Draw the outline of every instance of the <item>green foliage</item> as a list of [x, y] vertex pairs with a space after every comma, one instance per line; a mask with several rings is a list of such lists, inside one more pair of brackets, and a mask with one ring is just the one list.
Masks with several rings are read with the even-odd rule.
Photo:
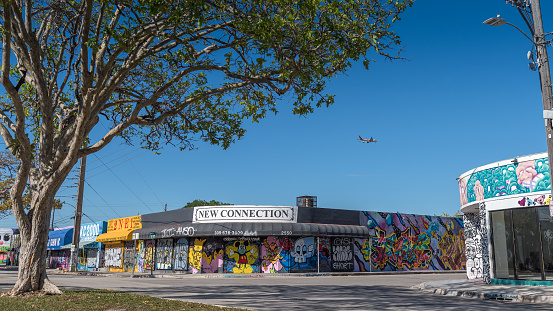
[[213, 200], [209, 201], [201, 200], [196, 199], [196, 200], [187, 203], [183, 208], [186, 208], [200, 206], [211, 206], [230, 205], [234, 205], [230, 203], [225, 203]]
[[[10, 215], [12, 207], [11, 201], [9, 193], [13, 184], [18, 165], [18, 161], [9, 151], [1, 151], [0, 154], [0, 219]], [[28, 210], [31, 207], [32, 193], [28, 187], [27, 187], [23, 195], [22, 201], [23, 201], [24, 208]], [[58, 199], [55, 199], [53, 205], [53, 209], [62, 209], [64, 202]]]
[[[353, 62], [362, 61], [367, 69], [374, 58], [395, 59], [400, 58], [394, 49], [402, 43], [390, 27], [414, 1], [407, 0], [158, 0], [46, 1], [3, 1], [1, 27], [3, 60], [0, 82], [6, 92], [0, 99], [0, 134], [13, 154], [17, 157], [19, 165], [10, 195], [17, 221], [28, 229], [21, 234], [37, 234], [47, 228], [46, 220], [56, 193], [80, 157], [102, 150], [117, 136], [156, 152], [168, 144], [184, 149], [193, 149], [198, 140], [226, 148], [245, 135], [244, 121], [259, 123], [268, 113], [276, 113], [281, 109], [290, 109], [297, 115], [309, 114], [319, 107], [328, 107], [336, 99], [324, 91], [329, 80], [347, 71]], [[35, 285], [44, 268], [26, 266], [28, 279], [17, 283], [21, 292]], [[29, 212], [25, 212], [24, 189], [32, 189]]]

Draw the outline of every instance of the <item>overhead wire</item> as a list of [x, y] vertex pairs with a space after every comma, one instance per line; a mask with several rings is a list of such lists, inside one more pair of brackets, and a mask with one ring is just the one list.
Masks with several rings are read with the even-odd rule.
[[86, 178], [91, 178], [96, 176], [109, 170], [112, 170], [110, 169], [118, 166], [131, 160], [132, 159], [137, 157], [147, 152], [148, 151], [145, 151], [129, 159], [111, 167], [112, 168], [105, 166], [108, 168], [105, 170], [100, 172]]
[[[139, 196], [123, 181], [118, 175], [114, 173], [112, 169], [108, 167], [108, 169], [123, 185], [145, 206], [153, 213], [154, 212]], [[100, 158], [100, 162], [102, 162], [103, 164], [103, 162]], [[106, 166], [107, 168], [107, 165]]]
[[[123, 157], [126, 157], [127, 155], [132, 153], [140, 149], [141, 148], [137, 148], [127, 153], [116, 158], [101, 164], [95, 167], [88, 169], [87, 167], [87, 171], [92, 171], [101, 167], [105, 166], [105, 164], [108, 164], [117, 160]], [[98, 159], [97, 159], [96, 162], [100, 160]]]
[[101, 195], [92, 187], [89, 182], [85, 180], [85, 182], [106, 204], [118, 217], [118, 218], [122, 218], [121, 217]]

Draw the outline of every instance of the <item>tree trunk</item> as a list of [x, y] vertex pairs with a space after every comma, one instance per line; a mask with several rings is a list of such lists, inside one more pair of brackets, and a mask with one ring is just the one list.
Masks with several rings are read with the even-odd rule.
[[[62, 294], [58, 287], [49, 281], [46, 272], [47, 245], [49, 229], [49, 223], [53, 199], [35, 201], [29, 213], [25, 215], [15, 215], [20, 229], [21, 244], [19, 260], [19, 266], [18, 279], [14, 287], [9, 293], [11, 295], [18, 295], [27, 292], [32, 292], [41, 291], [46, 294]], [[23, 221], [22, 217], [28, 218]]]

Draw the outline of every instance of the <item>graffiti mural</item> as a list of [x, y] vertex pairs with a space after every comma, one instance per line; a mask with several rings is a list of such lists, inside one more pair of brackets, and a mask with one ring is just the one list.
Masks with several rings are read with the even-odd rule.
[[154, 270], [155, 268], [155, 240], [146, 240], [144, 244], [144, 249], [145, 247], [144, 254], [144, 270]]
[[274, 236], [270, 236], [265, 239], [261, 245], [261, 271], [264, 273], [274, 273], [289, 272], [285, 267], [285, 263], [290, 261], [290, 255], [289, 251], [290, 247], [287, 248], [284, 246], [292, 244], [289, 238], [283, 238]]
[[172, 270], [173, 244], [173, 239], [160, 239], [156, 248], [156, 269], [165, 270]]
[[259, 238], [225, 238], [225, 265], [224, 272], [237, 273], [256, 273], [260, 272], [260, 256], [259, 258], [260, 243]]
[[308, 271], [317, 271], [317, 258], [316, 253], [315, 242], [316, 238], [312, 237], [300, 237], [293, 241], [292, 241], [291, 245], [286, 245], [285, 249], [289, 247], [290, 259], [289, 264], [286, 268], [293, 272]]
[[145, 267], [144, 269], [145, 263], [145, 245], [143, 240], [138, 240], [137, 243], [137, 252], [138, 250], [137, 260], [136, 271], [139, 272], [145, 272]]
[[353, 257], [353, 238], [343, 237], [339, 237], [337, 238], [332, 238], [332, 247], [331, 251], [332, 255], [332, 271], [337, 271], [344, 272], [353, 271], [354, 266]]
[[458, 270], [465, 269], [464, 245], [463, 241], [464, 233], [463, 221], [459, 218], [402, 214], [398, 213], [363, 212], [362, 219], [367, 225], [369, 229], [369, 239], [354, 239], [354, 271], [385, 271], [408, 270]]
[[174, 251], [174, 266], [175, 270], [187, 270], [188, 268], [188, 254], [189, 246], [188, 239], [186, 238], [180, 238], [175, 242]]
[[322, 272], [329, 272], [332, 270], [331, 259], [331, 245], [330, 238], [326, 237], [323, 237], [319, 238], [319, 271]]
[[194, 241], [193, 245], [189, 248], [189, 255], [188, 260], [190, 272], [194, 274], [201, 273], [201, 266], [202, 252], [204, 244], [206, 240], [207, 239], [203, 239], [196, 238]]
[[485, 203], [481, 202], [479, 205], [480, 219], [481, 222], [480, 227], [482, 228], [481, 233], [481, 242], [484, 243], [481, 247], [482, 247], [482, 251], [483, 281], [488, 284], [492, 283], [491, 282], [490, 263], [488, 244], [488, 231], [487, 212]]
[[70, 250], [54, 250], [50, 251], [49, 263], [49, 267], [53, 269], [61, 268], [62, 269], [69, 269], [69, 264]]
[[[549, 163], [547, 157], [521, 162], [515, 162], [511, 164], [491, 168], [475, 172], [463, 178], [459, 179], [459, 189], [461, 201], [461, 205], [476, 201], [503, 196], [521, 194], [549, 190], [551, 190], [549, 170]], [[545, 196], [542, 200], [546, 200]]]
[[223, 254], [224, 252], [223, 247], [223, 242], [221, 238], [210, 238], [205, 241], [202, 251], [201, 264], [201, 273], [223, 273], [223, 264], [224, 258]]
[[137, 254], [135, 247], [135, 242], [133, 241], [125, 241], [124, 243], [123, 264], [123, 270], [127, 272], [131, 272], [135, 270], [135, 262]]
[[84, 250], [86, 253], [86, 263], [83, 263], [89, 268], [99, 268], [99, 257], [100, 253], [98, 249], [96, 248], [85, 248]]
[[123, 251], [122, 247], [106, 247], [105, 252], [105, 261], [104, 263], [106, 267], [113, 267], [120, 268], [122, 267]]

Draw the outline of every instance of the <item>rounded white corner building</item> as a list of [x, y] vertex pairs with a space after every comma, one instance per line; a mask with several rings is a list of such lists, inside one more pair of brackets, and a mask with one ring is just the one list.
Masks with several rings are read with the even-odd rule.
[[551, 200], [551, 185], [547, 152], [526, 156], [518, 157], [493, 163], [473, 169], [463, 174], [458, 178], [461, 203], [465, 227], [466, 265], [468, 279], [482, 278], [486, 283], [507, 284], [553, 285], [553, 219], [549, 204]]

